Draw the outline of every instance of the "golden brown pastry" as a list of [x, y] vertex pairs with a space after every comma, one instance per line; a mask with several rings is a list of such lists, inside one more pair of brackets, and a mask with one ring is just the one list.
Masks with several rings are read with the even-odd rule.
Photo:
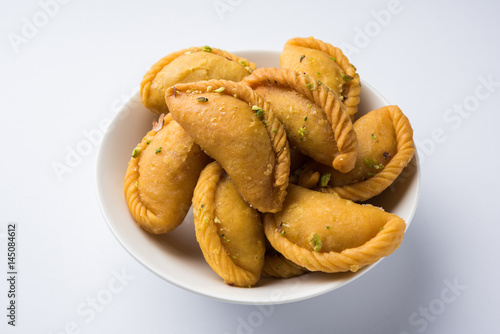
[[352, 117], [357, 111], [358, 105], [360, 100], [359, 97], [361, 89], [359, 76], [356, 72], [356, 68], [352, 65], [340, 49], [322, 41], [312, 37], [306, 38], [300, 38], [296, 37], [287, 41], [280, 57], [280, 66], [283, 68], [291, 69], [301, 73], [305, 73], [324, 84], [332, 90], [342, 99], [348, 114]]
[[271, 102], [277, 116], [284, 125], [292, 148], [296, 148], [304, 154], [323, 164], [331, 165], [336, 169], [344, 173], [352, 170], [356, 159], [357, 141], [351, 120], [338, 96], [332, 92], [324, 85], [306, 75], [291, 70], [270, 68], [259, 68], [249, 76], [242, 80], [266, 100]]
[[290, 164], [290, 155], [285, 131], [280, 121], [275, 117], [271, 106], [246, 85], [225, 80], [210, 80], [201, 82], [176, 85], [166, 90], [166, 102], [173, 117], [202, 148], [223, 167], [244, 199], [261, 212], [275, 212], [280, 210], [286, 194]]
[[361, 205], [345, 199], [341, 199], [338, 195], [318, 192], [290, 184], [283, 210], [274, 214], [264, 214], [264, 230], [269, 241], [274, 248], [289, 260], [311, 271], [336, 272], [355, 271], [392, 253], [400, 244], [403, 238], [406, 225], [404, 221], [396, 215], [385, 212], [383, 209], [369, 205]]
[[262, 269], [262, 276], [266, 277], [275, 278], [289, 278], [296, 277], [308, 272], [307, 269], [297, 265], [291, 261], [287, 260], [283, 255], [278, 252], [267, 242], [266, 245], [266, 249], [264, 265]]
[[259, 280], [264, 263], [265, 245], [265, 238], [259, 213], [243, 200], [228, 176], [217, 162], [212, 162], [202, 171], [193, 196], [193, 208], [196, 237], [205, 258], [207, 262], [216, 273], [228, 284], [243, 287], [253, 286]]
[[164, 57], [154, 64], [149, 71], [145, 74], [140, 86], [141, 98], [144, 106], [157, 113], [169, 113], [164, 98], [165, 90], [172, 85], [179, 83], [192, 82], [213, 79], [225, 79], [235, 81], [239, 81], [249, 74], [256, 68], [255, 64], [247, 60], [222, 50], [205, 46], [203, 47], [193, 47], [174, 52]]
[[164, 117], [160, 116], [159, 122], [155, 126], [153, 130], [149, 131], [133, 151], [131, 160], [129, 162], [124, 181], [124, 191], [127, 204], [132, 215], [141, 228], [151, 233], [158, 234], [170, 232], [182, 223], [191, 205], [192, 195], [200, 172], [210, 160], [209, 158], [193, 140], [169, 114]]
[[316, 163], [309, 163], [299, 177], [299, 185], [309, 188], [318, 187], [325, 192], [338, 193], [341, 197], [355, 201], [364, 201], [379, 194], [392, 184], [411, 160], [415, 151], [413, 139], [413, 132], [410, 122], [398, 106], [386, 106], [369, 112], [354, 123], [354, 127], [359, 141], [358, 154], [355, 166], [351, 172], [343, 174], [330, 167]]

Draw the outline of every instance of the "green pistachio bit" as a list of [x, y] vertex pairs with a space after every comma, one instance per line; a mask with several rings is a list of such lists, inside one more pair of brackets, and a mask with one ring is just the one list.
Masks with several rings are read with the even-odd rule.
[[374, 139], [376, 138], [375, 134], [371, 134], [371, 138]]
[[260, 118], [262, 117], [265, 110], [262, 109], [255, 105], [253, 107], [252, 105], [252, 110], [256, 112], [256, 115]]
[[316, 233], [314, 233], [310, 236], [309, 241], [315, 252], [319, 252], [321, 250], [322, 246], [322, 241], [318, 234]]
[[157, 150], [155, 152], [155, 154], [159, 154], [162, 150], [162, 147], [161, 147], [157, 148]]
[[208, 102], [208, 98], [204, 97], [198, 97], [196, 100], [199, 102]]
[[230, 242], [230, 239], [226, 238], [224, 233], [219, 236], [222, 238], [224, 238], [222, 239], [228, 243]]
[[203, 223], [208, 223], [209, 222], [209, 218], [208, 217], [204, 217], [203, 221], [205, 222]]
[[307, 121], [308, 117], [306, 116], [304, 119], [304, 121]]
[[282, 236], [287, 232], [283, 230], [284, 231], [281, 231], [280, 235]]
[[335, 57], [331, 57], [331, 61], [332, 59], [335, 63], [337, 60]]
[[134, 149], [132, 153], [132, 158], [136, 158], [140, 155], [141, 151], [141, 148], [138, 147], [134, 148]]
[[300, 57], [300, 61], [298, 62], [302, 62], [302, 61], [305, 57], [305, 55], [303, 55]]
[[275, 133], [277, 132], [277, 129], [274, 129], [272, 130], [274, 134]]
[[151, 140], [148, 139], [146, 142], [147, 145], [149, 145], [151, 141]]
[[211, 52], [212, 50], [212, 48], [208, 46], [204, 46], [202, 49], [202, 51], [207, 52]]
[[321, 175], [319, 183], [319, 187], [321, 187], [323, 188], [328, 186], [328, 182], [329, 182], [331, 177], [331, 173], [326, 173], [322, 175]]
[[379, 162], [375, 159], [369, 160], [371, 159], [367, 158], [365, 159], [365, 163], [368, 167], [377, 169], [381, 169], [385, 166], [381, 163], [377, 163]]
[[215, 90], [214, 91], [214, 92], [219, 93], [223, 92], [225, 89], [225, 87], [221, 87]]
[[330, 229], [332, 227], [328, 225], [327, 224], [326, 229]]
[[302, 141], [306, 139], [305, 136], [307, 132], [307, 131], [304, 125], [303, 127], [301, 127], [298, 131], [298, 133], [300, 137], [299, 141]]
[[307, 83], [306, 85], [310, 90], [314, 90], [315, 88], [313, 84], [311, 83]]
[[244, 60], [239, 60], [239, 63], [243, 66], [245, 67], [248, 66], [247, 62]]
[[345, 82], [348, 82], [354, 79], [354, 78], [346, 74], [342, 74], [342, 78], [343, 78]]

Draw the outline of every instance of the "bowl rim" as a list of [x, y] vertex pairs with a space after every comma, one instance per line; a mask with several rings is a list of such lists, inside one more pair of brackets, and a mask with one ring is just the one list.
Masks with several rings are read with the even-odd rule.
[[[168, 276], [158, 268], [152, 265], [154, 262], [145, 261], [141, 255], [133, 251], [129, 244], [130, 240], [126, 239], [122, 233], [117, 230], [113, 215], [111, 213], [112, 208], [108, 207], [106, 199], [107, 194], [104, 186], [106, 182], [105, 163], [109, 140], [115, 134], [114, 129], [123, 119], [122, 115], [132, 102], [140, 99], [138, 90], [114, 116], [104, 134], [99, 145], [96, 162], [96, 175], [95, 179], [96, 193], [100, 211], [103, 216], [110, 231], [122, 247], [138, 262], [160, 278], [180, 288], [215, 300], [237, 304], [254, 305], [285, 304], [312, 298], [332, 291], [344, 286], [365, 274], [378, 264], [382, 259], [361, 269], [355, 273], [343, 273], [333, 274], [341, 278], [348, 277], [339, 281], [335, 280], [325, 280], [330, 284], [322, 284], [320, 289], [316, 289], [308, 293], [296, 293], [284, 298], [274, 298], [270, 295], [266, 298], [261, 297], [267, 295], [257, 294], [260, 298], [252, 298], [242, 299], [240, 293], [229, 293], [221, 296], [209, 289], [202, 289], [188, 285], [172, 275]], [[417, 150], [412, 161], [416, 168], [415, 172], [413, 202], [405, 220], [407, 225], [407, 231], [411, 224], [419, 202], [421, 178], [420, 165]], [[280, 51], [248, 50], [241, 50], [233, 52], [243, 57], [249, 58], [270, 57], [276, 57]], [[363, 87], [362, 91], [367, 90], [377, 98], [382, 104], [389, 105], [389, 101], [367, 82], [361, 80]], [[314, 275], [318, 277], [332, 274], [318, 273], [309, 273], [286, 281], [290, 282], [297, 281], [307, 281], [310, 276]], [[232, 292], [236, 292], [242, 288], [229, 287]], [[256, 287], [248, 290], [262, 289], [262, 287]], [[225, 285], [222, 280], [217, 284]], [[279, 286], [274, 288], [280, 290]], [[185, 221], [182, 225], [186, 225]]]

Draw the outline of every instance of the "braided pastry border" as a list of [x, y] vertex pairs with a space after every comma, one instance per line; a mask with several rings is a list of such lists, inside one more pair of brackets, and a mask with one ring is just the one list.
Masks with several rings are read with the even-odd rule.
[[300, 247], [290, 241], [280, 233], [277, 227], [277, 223], [272, 214], [265, 214], [264, 219], [264, 229], [266, 236], [273, 247], [289, 260], [300, 266], [304, 267], [311, 271], [320, 271], [329, 273], [350, 271], [354, 272], [367, 265], [374, 263], [382, 258], [391, 254], [398, 248], [403, 239], [406, 226], [405, 222], [400, 217], [396, 216], [387, 221], [381, 230], [377, 235], [359, 247], [346, 249], [341, 252], [331, 252], [325, 253], [312, 251]]
[[[155, 110], [149, 103], [150, 87], [153, 81], [161, 70], [177, 58], [187, 53], [204, 52], [202, 47], [192, 47], [173, 52], [165, 56], [159, 60], [147, 71], [142, 80], [140, 86], [140, 95], [143, 105], [147, 108], [158, 113], [162, 111]], [[215, 48], [211, 48], [210, 53], [223, 57], [231, 61], [237, 61], [243, 68], [244, 66], [240, 62], [246, 62], [250, 74], [256, 68], [256, 64], [252, 62], [248, 61], [248, 59], [239, 57], [224, 50]]]
[[218, 163], [214, 161], [205, 167], [201, 174], [195, 189], [193, 197], [193, 210], [196, 238], [198, 242], [206, 261], [215, 272], [222, 278], [226, 284], [244, 287], [255, 285], [261, 276], [255, 274], [236, 265], [228, 254], [223, 245], [218, 234], [218, 229], [215, 223], [215, 205], [214, 200], [216, 187], [219, 180], [224, 171]]
[[392, 120], [396, 134], [397, 146], [397, 152], [387, 165], [379, 172], [374, 176], [355, 184], [338, 187], [326, 188], [321, 188], [321, 191], [331, 193], [337, 193], [340, 197], [354, 201], [365, 201], [379, 194], [392, 184], [402, 171], [410, 162], [414, 155], [415, 149], [413, 139], [413, 130], [408, 118], [404, 115], [399, 107], [395, 105], [383, 107], [377, 110], [382, 110], [388, 113]]
[[[199, 90], [205, 92], [210, 85], [212, 91], [222, 87], [226, 88], [220, 93], [233, 96], [251, 105], [255, 105], [264, 110], [263, 115], [263, 121], [266, 129], [271, 141], [273, 149], [276, 155], [276, 162], [274, 172], [274, 182], [272, 192], [272, 208], [267, 212], [278, 212], [281, 208], [285, 198], [289, 181], [290, 159], [290, 152], [285, 130], [283, 125], [275, 115], [272, 105], [261, 97], [252, 89], [247, 85], [227, 80], [213, 80], [202, 81], [190, 83], [177, 84], [167, 89], [165, 93], [165, 97], [175, 97], [180, 93], [190, 90]], [[261, 210], [254, 205], [259, 211]]]
[[347, 93], [343, 102], [346, 108], [347, 113], [352, 117], [357, 112], [360, 99], [361, 86], [359, 74], [356, 73], [356, 69], [350, 62], [340, 49], [313, 37], [304, 38], [296, 37], [289, 40], [285, 43], [285, 46], [290, 45], [305, 47], [318, 50], [326, 53], [331, 56], [336, 58], [336, 61], [346, 74], [353, 78], [353, 79], [345, 83], [348, 88]]
[[248, 85], [253, 89], [260, 85], [265, 84], [275, 85], [290, 88], [317, 104], [325, 113], [327, 119], [331, 126], [338, 149], [339, 153], [333, 160], [332, 165], [335, 169], [345, 173], [353, 169], [356, 161], [358, 141], [351, 119], [348, 114], [345, 107], [336, 94], [331, 91], [323, 84], [321, 84], [308, 76], [289, 69], [265, 68], [259, 68], [253, 72], [250, 76], [244, 78], [241, 82]]
[[[164, 230], [163, 223], [160, 218], [144, 204], [141, 200], [139, 189], [136, 185], [140, 175], [139, 170], [139, 164], [141, 156], [130, 159], [126, 172], [124, 180], [124, 194], [129, 210], [133, 217], [140, 227], [149, 232], [155, 234], [162, 233], [166, 233]], [[156, 135], [161, 129], [157, 130], [159, 131], [150, 130], [136, 147], [140, 148], [142, 152], [148, 147], [147, 140]], [[163, 126], [165, 126], [174, 120], [171, 115], [165, 115]]]

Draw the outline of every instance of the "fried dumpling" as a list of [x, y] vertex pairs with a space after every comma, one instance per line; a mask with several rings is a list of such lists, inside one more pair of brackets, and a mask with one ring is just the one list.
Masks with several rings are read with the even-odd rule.
[[310, 272], [305, 268], [300, 266], [287, 259], [281, 254], [274, 249], [267, 241], [266, 243], [266, 249], [264, 265], [262, 269], [262, 276], [272, 278], [290, 278], [299, 276], [305, 273]]
[[264, 264], [265, 240], [260, 214], [245, 201], [241, 197], [228, 176], [217, 162], [212, 162], [202, 171], [193, 196], [193, 209], [196, 237], [206, 261], [217, 274], [228, 284], [243, 287], [253, 286], [258, 282]]
[[[325, 192], [338, 193], [341, 197], [355, 201], [364, 201], [379, 194], [393, 183], [412, 159], [415, 151], [413, 139], [413, 132], [410, 122], [398, 106], [392, 105], [373, 110], [361, 117], [353, 124], [359, 141], [357, 159], [354, 169], [348, 173], [340, 173], [329, 166], [313, 163], [307, 164], [299, 177], [299, 184], [309, 188], [318, 187]], [[328, 180], [320, 185], [318, 180], [327, 176]]]
[[164, 95], [166, 89], [175, 84], [182, 83], [213, 79], [224, 79], [234, 81], [239, 81], [249, 74], [256, 68], [255, 64], [248, 61], [248, 60], [222, 50], [206, 46], [204, 47], [193, 47], [174, 52], [164, 57], [154, 64], [149, 71], [145, 74], [140, 86], [141, 98], [144, 106], [157, 113], [168, 113], [168, 109], [165, 103]]
[[280, 66], [283, 68], [291, 69], [301, 73], [305, 73], [315, 79], [323, 83], [339, 96], [346, 107], [347, 113], [352, 117], [357, 111], [358, 105], [360, 100], [359, 97], [361, 89], [359, 76], [356, 72], [356, 68], [352, 65], [340, 49], [322, 41], [312, 37], [306, 38], [297, 38], [289, 39], [286, 43], [280, 57]]
[[202, 148], [209, 155], [219, 163], [229, 175], [242, 197], [255, 208], [262, 212], [275, 212], [280, 210], [286, 194], [290, 164], [290, 155], [284, 127], [274, 115], [270, 103], [265, 101], [246, 85], [224, 80], [210, 80], [201, 82], [175, 85], [166, 91], [166, 102], [173, 117]]
[[133, 151], [131, 160], [129, 162], [124, 181], [124, 191], [127, 204], [132, 215], [140, 227], [151, 233], [158, 234], [170, 232], [182, 223], [191, 205], [192, 196], [200, 172], [210, 160], [210, 159], [193, 140], [170, 115], [162, 116], [153, 130], [149, 131]]
[[306, 75], [291, 70], [270, 68], [259, 68], [249, 76], [242, 80], [266, 100], [272, 103], [275, 113], [285, 127], [291, 147], [321, 163], [332, 166], [343, 173], [351, 171], [356, 160], [357, 141], [351, 120], [338, 96], [332, 92], [324, 85]]
[[290, 184], [285, 202], [282, 211], [272, 214], [264, 214], [264, 228], [267, 238], [273, 247], [290, 261], [311, 271], [336, 272], [355, 271], [392, 253], [400, 244], [404, 236], [406, 224], [400, 217], [386, 212], [380, 208], [369, 205], [361, 205], [345, 199], [341, 199], [338, 195], [319, 192]]

